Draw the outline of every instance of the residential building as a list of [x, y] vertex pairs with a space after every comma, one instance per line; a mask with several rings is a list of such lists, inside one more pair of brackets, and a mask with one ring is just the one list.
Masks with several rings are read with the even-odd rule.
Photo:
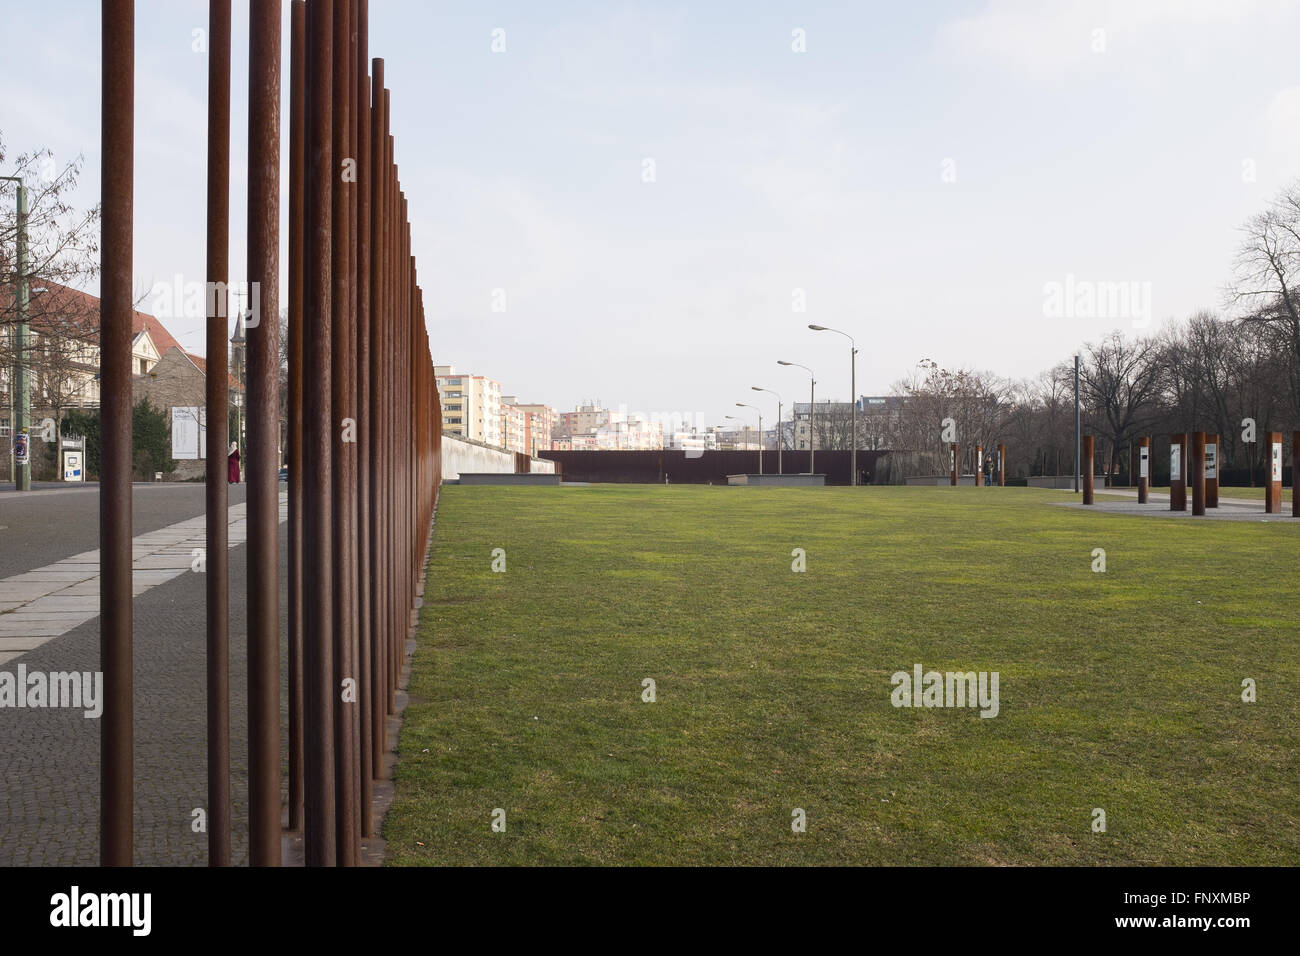
[[443, 430], [489, 445], [504, 447], [501, 416], [501, 384], [486, 377], [456, 371], [451, 365], [435, 366], [435, 378], [443, 414]]
[[552, 437], [556, 420], [556, 410], [548, 405], [533, 403], [513, 403], [524, 413], [525, 419], [524, 449], [533, 457], [538, 457], [538, 452], [552, 449]]

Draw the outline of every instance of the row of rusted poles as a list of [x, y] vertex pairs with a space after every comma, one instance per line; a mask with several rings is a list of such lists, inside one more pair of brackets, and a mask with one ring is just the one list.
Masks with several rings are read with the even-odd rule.
[[[367, 0], [294, 0], [291, 6], [288, 313], [289, 317], [289, 826], [301, 827], [307, 865], [355, 865], [360, 859], [360, 839], [373, 833], [372, 783], [383, 773], [387, 718], [394, 713], [398, 680], [439, 483], [441, 419], [404, 195], [398, 178], [382, 59], [368, 78]], [[248, 327], [248, 656], [249, 850], [253, 866], [281, 863], [280, 645], [278, 584], [280, 75], [281, 15], [279, 0], [250, 0], [247, 275], [260, 319]], [[107, 684], [101, 743], [101, 860], [106, 866], [132, 863], [133, 778], [131, 460], [131, 347], [134, 6], [132, 0], [103, 0], [103, 128], [102, 363], [104, 440], [101, 491], [101, 658]], [[210, 0], [208, 226], [206, 276], [209, 282], [207, 521], [209, 853], [213, 866], [230, 863], [227, 506], [225, 446], [227, 391], [225, 285], [228, 279], [230, 0]]]
[[290, 735], [290, 766], [301, 747], [304, 857], [307, 865], [354, 865], [360, 861], [361, 839], [374, 834], [372, 785], [384, 771], [387, 719], [393, 712], [420, 565], [423, 547], [438, 488], [434, 469], [442, 427], [411, 253], [410, 227], [396, 169], [383, 60], [369, 61], [367, 0], [296, 0], [292, 16], [304, 68], [292, 70], [291, 105], [301, 103], [305, 118], [302, 155], [290, 144], [290, 178], [303, 181], [303, 229], [296, 233], [291, 200], [290, 262], [291, 342], [295, 317], [301, 322], [301, 354], [290, 348], [291, 402], [299, 395], [303, 414], [290, 416], [290, 442], [303, 448], [301, 519], [300, 572], [291, 575], [290, 608], [301, 607], [302, 671], [301, 718], [291, 693], [290, 723], [303, 729], [300, 744]]

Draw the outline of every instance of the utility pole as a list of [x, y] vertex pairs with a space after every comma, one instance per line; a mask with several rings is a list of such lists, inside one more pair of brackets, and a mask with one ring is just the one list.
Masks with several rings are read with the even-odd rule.
[[29, 291], [27, 227], [28, 214], [26, 189], [22, 177], [6, 177], [0, 179], [17, 183], [17, 232], [16, 241], [17, 277], [17, 317], [15, 341], [16, 356], [15, 387], [17, 398], [12, 434], [16, 442], [21, 435], [26, 451], [21, 462], [15, 454], [14, 469], [15, 490], [26, 491], [31, 488], [30, 455], [30, 371], [28, 363], [29, 338], [28, 317]]

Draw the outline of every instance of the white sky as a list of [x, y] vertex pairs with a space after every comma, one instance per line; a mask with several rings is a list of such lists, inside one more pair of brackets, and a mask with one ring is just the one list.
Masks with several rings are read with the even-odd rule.
[[[755, 397], [751, 384], [777, 389], [788, 402], [807, 398], [807, 375], [775, 364], [782, 357], [817, 369], [819, 397], [848, 399], [847, 343], [805, 328], [810, 321], [847, 330], [859, 339], [858, 393], [882, 393], [921, 358], [1031, 376], [1117, 326], [1136, 334], [1131, 317], [1055, 318], [1043, 314], [1047, 282], [1149, 282], [1151, 325], [1221, 305], [1241, 222], [1300, 171], [1300, 84], [1294, 66], [1300, 3], [1257, 0], [976, 0], [948, 3], [447, 3], [371, 1], [370, 54], [385, 57], [403, 186], [411, 202], [416, 254], [437, 362], [498, 379], [505, 393], [567, 409], [587, 396], [653, 414], [700, 413], [708, 425]], [[207, 25], [203, 0], [137, 0], [136, 285], [203, 280], [206, 56], [192, 51], [192, 31]], [[0, 78], [0, 128], [10, 155], [48, 145], [60, 161], [85, 154], [79, 203], [99, 197], [99, 5], [91, 0], [3, 1], [8, 38]], [[236, 1], [232, 145], [232, 279], [241, 278], [244, 249], [247, 5]], [[186, 348], [203, 351], [202, 319], [161, 317]], [[491, 53], [492, 30], [505, 30], [506, 52]], [[507, 312], [491, 311], [493, 289], [505, 289]], [[806, 53], [792, 51], [793, 30], [805, 30]], [[794, 289], [805, 290], [807, 312], [792, 311]], [[656, 182], [642, 181], [644, 159], [654, 159]]]

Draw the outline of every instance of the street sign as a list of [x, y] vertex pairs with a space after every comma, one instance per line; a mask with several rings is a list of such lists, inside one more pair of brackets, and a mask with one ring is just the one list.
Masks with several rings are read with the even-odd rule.
[[1145, 446], [1140, 448], [1139, 473], [1139, 478], [1149, 478], [1149, 448]]
[[84, 481], [82, 462], [82, 451], [64, 451], [63, 456], [63, 481]]
[[1181, 445], [1174, 442], [1171, 446], [1171, 457], [1170, 461], [1171, 475], [1171, 481], [1178, 481], [1182, 480], [1181, 469]]
[[1207, 442], [1205, 446], [1205, 476], [1207, 480], [1217, 480], [1217, 443]]
[[1273, 442], [1272, 447], [1271, 474], [1272, 481], [1281, 483], [1282, 478], [1282, 446], [1281, 442]]

